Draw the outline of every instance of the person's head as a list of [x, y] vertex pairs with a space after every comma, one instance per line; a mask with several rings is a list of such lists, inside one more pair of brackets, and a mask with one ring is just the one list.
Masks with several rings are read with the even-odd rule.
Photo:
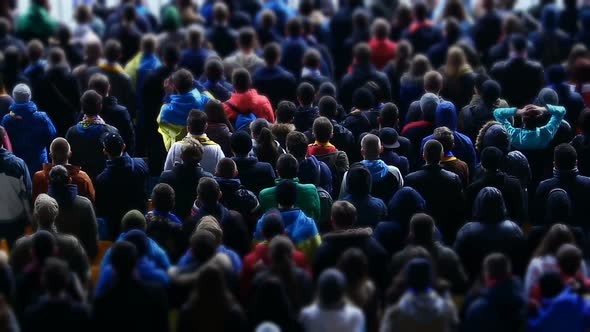
[[253, 28], [249, 27], [244, 27], [239, 30], [238, 35], [237, 43], [240, 50], [244, 52], [251, 52], [256, 46], [256, 33]]
[[179, 94], [184, 94], [188, 93], [193, 89], [194, 79], [192, 73], [186, 69], [180, 69], [172, 74], [171, 80], [174, 86]]
[[283, 222], [282, 217], [279, 210], [273, 208], [265, 213], [262, 219], [262, 225], [261, 232], [264, 238], [269, 241], [276, 236], [284, 234], [285, 230], [285, 226]]
[[572, 210], [572, 202], [570, 198], [568, 193], [563, 189], [559, 188], [554, 188], [548, 193], [544, 208], [545, 212], [544, 221], [545, 225], [551, 225], [557, 223], [564, 223], [569, 224], [573, 213]]
[[493, 106], [497, 101], [500, 97], [501, 93], [501, 88], [497, 81], [491, 80], [486, 80], [481, 86], [481, 90], [479, 90], [483, 101], [485, 105], [489, 106]]
[[228, 122], [226, 116], [224, 112], [223, 104], [217, 100], [211, 99], [206, 103], [204, 108], [204, 112], [207, 118], [207, 121], [211, 123], [218, 123], [227, 124]]
[[429, 289], [432, 284], [433, 280], [433, 270], [430, 261], [426, 259], [422, 258], [414, 258], [408, 262], [405, 267], [405, 273], [407, 285], [412, 291], [416, 292], [421, 293]]
[[331, 121], [326, 117], [320, 116], [314, 120], [313, 124], [312, 129], [313, 136], [316, 141], [320, 143], [327, 143], [332, 138], [333, 134], [333, 125]]
[[203, 146], [197, 140], [192, 139], [185, 141], [181, 148], [181, 153], [180, 157], [183, 164], [190, 165], [195, 165], [201, 162], [203, 155]]
[[132, 230], [139, 230], [145, 232], [147, 228], [146, 220], [144, 214], [137, 210], [129, 210], [123, 217], [121, 221], [121, 231], [124, 233], [128, 232]]
[[276, 168], [277, 174], [280, 178], [285, 179], [294, 179], [297, 175], [299, 166], [297, 160], [293, 155], [287, 154], [282, 154], [278, 159], [276, 164]]
[[243, 131], [238, 131], [231, 136], [230, 145], [233, 152], [237, 157], [246, 157], [252, 148], [252, 141], [251, 137], [247, 132]]
[[448, 76], [454, 76], [459, 75], [470, 70], [471, 69], [467, 61], [466, 55], [462, 48], [457, 46], [453, 46], [448, 50], [446, 59], [445, 72]]
[[345, 251], [340, 257], [337, 263], [337, 268], [345, 275], [347, 282], [349, 288], [359, 286], [362, 282], [366, 280], [368, 276], [368, 261], [366, 255], [360, 249], [356, 248], [350, 248]]
[[114, 39], [111, 39], [107, 40], [104, 47], [104, 51], [105, 59], [110, 63], [114, 63], [118, 62], [122, 54], [122, 47], [120, 42]]
[[260, 14], [259, 25], [260, 23], [261, 28], [268, 31], [269, 30], [273, 29], [273, 28], [276, 24], [277, 19], [276, 15], [273, 10], [268, 9], [264, 9]]
[[297, 109], [297, 107], [293, 102], [289, 101], [282, 101], [277, 105], [276, 114], [276, 123], [281, 123], [285, 124], [292, 123], [294, 120], [294, 116]]
[[315, 91], [314, 87], [310, 83], [304, 82], [297, 87], [296, 95], [297, 93], [297, 99], [300, 105], [303, 106], [310, 106], [312, 105], [315, 98]]
[[323, 117], [325, 117], [331, 120], [335, 118], [337, 114], [338, 110], [338, 104], [335, 98], [331, 96], [324, 96], [319, 99], [318, 107], [319, 115]]
[[382, 151], [381, 141], [380, 141], [379, 137], [373, 134], [366, 134], [361, 141], [361, 153], [365, 160], [374, 160], [379, 159], [379, 156]]
[[374, 38], [381, 40], [387, 39], [389, 35], [390, 30], [390, 26], [388, 22], [384, 19], [382, 18], [378, 18], [373, 22], [372, 27], [372, 34]]
[[425, 213], [418, 213], [414, 214], [410, 220], [410, 228], [409, 237], [415, 244], [425, 246], [431, 246], [435, 241], [434, 234], [435, 236], [435, 223], [433, 218], [429, 215]]
[[27, 45], [27, 51], [26, 49], [27, 56], [29, 60], [32, 64], [37, 62], [43, 57], [44, 53], [44, 49], [43, 45], [41, 41], [37, 39], [32, 39]]
[[354, 107], [362, 111], [369, 110], [373, 108], [375, 104], [375, 100], [373, 95], [370, 90], [364, 87], [356, 89], [353, 93], [352, 98], [352, 103]]
[[432, 70], [427, 72], [424, 76], [424, 88], [425, 92], [430, 93], [437, 95], [439, 94], [443, 87], [443, 78], [441, 74], [437, 71]]
[[202, 264], [210, 260], [215, 254], [217, 250], [218, 246], [217, 241], [214, 235], [209, 231], [202, 229], [194, 232], [190, 239], [190, 250], [193, 256], [198, 262]]
[[63, 49], [60, 47], [52, 47], [49, 52], [48, 54], [47, 61], [48, 67], [66, 66], [67, 64], [66, 56]]
[[325, 96], [329, 96], [336, 99], [337, 97], [337, 89], [335, 85], [331, 82], [327, 81], [328, 82], [324, 82], [319, 86], [318, 93], [318, 98], [320, 99]]
[[281, 49], [279, 44], [275, 42], [270, 42], [272, 43], [269, 43], [264, 46], [263, 55], [265, 62], [267, 66], [274, 66], [278, 64], [280, 62], [281, 58]]
[[119, 279], [129, 279], [131, 278], [137, 262], [138, 257], [138, 253], [135, 245], [127, 241], [123, 240], [124, 241], [118, 241], [113, 244], [111, 248], [111, 264], [116, 274]]
[[556, 85], [563, 83], [567, 78], [567, 74], [566, 70], [564, 66], [560, 64], [550, 65], [546, 70], [546, 80], [549, 84]]
[[[554, 90], [550, 88], [545, 88], [541, 89], [535, 100], [535, 104], [540, 106], [547, 107], [547, 105], [559, 105], [559, 98], [555, 90]], [[537, 126], [543, 125], [544, 121], [542, 122], [540, 121], [544, 120], [544, 117], [535, 117], [540, 120], [538, 121], [540, 122]]]
[[332, 226], [336, 229], [348, 229], [354, 227], [357, 221], [358, 216], [356, 208], [350, 202], [340, 200], [333, 203], [331, 210], [331, 220]]
[[140, 50], [145, 54], [153, 54], [156, 52], [158, 45], [156, 36], [152, 34], [147, 34], [142, 37], [140, 45]]
[[483, 262], [483, 270], [484, 278], [486, 282], [500, 282], [510, 278], [511, 276], [511, 263], [508, 257], [501, 253], [493, 253], [486, 256]]
[[59, 213], [59, 206], [56, 200], [50, 196], [46, 194], [40, 194], [36, 199], [34, 203], [33, 210], [33, 218], [39, 228], [45, 230], [53, 230], [54, 223]]
[[443, 147], [443, 152], [446, 154], [450, 152], [454, 147], [455, 143], [454, 142], [454, 133], [447, 127], [439, 127], [434, 130], [433, 137], [433, 139], [438, 140], [436, 141], [440, 142]]
[[384, 104], [380, 111], [380, 114], [378, 119], [381, 128], [389, 127], [390, 128], [394, 128], [398, 125], [399, 121], [399, 110], [395, 104], [390, 102]]
[[496, 172], [500, 171], [503, 163], [504, 155], [502, 151], [494, 146], [490, 146], [485, 148], [481, 153], [480, 157], [481, 163], [482, 168], [487, 172]]
[[43, 268], [42, 275], [42, 284], [50, 297], [59, 296], [64, 292], [69, 281], [69, 277], [70, 275], [68, 265], [66, 262], [60, 259], [51, 257], [53, 258], [48, 258]]
[[281, 181], [276, 187], [276, 191], [275, 192], [277, 203], [280, 208], [286, 209], [290, 209], [294, 207], [297, 200], [297, 187], [296, 183], [289, 179]]
[[431, 139], [425, 143], [423, 150], [423, 158], [427, 164], [431, 165], [434, 164], [439, 164], [444, 154], [444, 150], [442, 145], [438, 140]]
[[574, 236], [569, 227], [563, 224], [554, 224], [545, 235], [540, 243], [536, 249], [534, 256], [536, 257], [540, 257], [548, 255], [555, 255], [561, 246], [568, 243], [573, 245], [575, 242]]
[[507, 212], [502, 193], [496, 187], [486, 187], [481, 189], [477, 195], [473, 204], [473, 216], [478, 222], [489, 224], [495, 224], [504, 221], [507, 215]]
[[197, 200], [205, 206], [213, 206], [217, 204], [222, 194], [218, 183], [214, 179], [210, 178], [203, 177], [199, 181], [197, 188]]
[[286, 149], [288, 153], [292, 155], [298, 160], [303, 160], [306, 156], [308, 144], [307, 137], [303, 133], [296, 131], [291, 131], [286, 137]]
[[227, 179], [231, 179], [236, 178], [238, 174], [237, 167], [234, 161], [230, 158], [221, 158], [223, 159], [219, 160], [216, 166], [215, 175], [219, 177]]
[[149, 245], [147, 236], [145, 232], [137, 229], [126, 232], [123, 237], [123, 240], [127, 241], [134, 245], [137, 251], [138, 257], [142, 257], [146, 255], [149, 249]]
[[301, 36], [303, 32], [302, 22], [300, 18], [298, 17], [293, 17], [288, 20], [286, 24], [285, 29], [286, 36], [293, 38], [295, 38]]
[[271, 265], [277, 267], [279, 266], [284, 267], [289, 266], [293, 266], [293, 253], [295, 249], [293, 243], [287, 236], [282, 235], [278, 235], [270, 240], [269, 245], [269, 254], [271, 261]]
[[105, 75], [100, 73], [96, 73], [91, 76], [89, 80], [88, 87], [90, 90], [94, 90], [104, 98], [104, 97], [108, 96], [111, 87], [110, 84], [108, 77]]
[[423, 1], [417, 1], [413, 6], [412, 10], [413, 14], [415, 20], [419, 21], [423, 21], [427, 19], [428, 13], [428, 8], [425, 2]]
[[422, 111], [423, 117], [425, 121], [434, 122], [436, 118], [436, 111], [440, 102], [439, 98], [436, 94], [432, 93], [425, 93], [420, 99], [419, 104]]
[[163, 213], [170, 212], [174, 208], [175, 198], [175, 192], [173, 188], [169, 185], [164, 183], [160, 183], [155, 186], [152, 191], [151, 198], [153, 203], [154, 209], [160, 212], [165, 212]]
[[304, 54], [303, 59], [303, 63], [304, 67], [311, 69], [319, 69], [321, 64], [321, 55], [317, 50], [313, 49], [308, 49]]
[[66, 165], [71, 155], [71, 150], [70, 145], [67, 140], [61, 137], [58, 137], [51, 142], [49, 154], [51, 158], [53, 165]]
[[321, 273], [318, 280], [318, 298], [320, 307], [327, 309], [336, 309], [341, 308], [344, 304], [344, 295], [346, 287], [346, 278], [341, 272], [334, 268], [330, 268]]
[[413, 49], [411, 43], [406, 40], [401, 40], [398, 44], [394, 61], [397, 68], [398, 66], [404, 71], [409, 68], [412, 59]]
[[371, 49], [367, 43], [359, 43], [354, 47], [353, 52], [354, 59], [356, 64], [366, 65], [370, 64], [371, 60]]
[[266, 119], [262, 118], [257, 118], [257, 119], [251, 122], [250, 125], [250, 130], [252, 134], [252, 138], [257, 141], [259, 140], [259, 137], [264, 129], [270, 129], [271, 125]]
[[204, 38], [204, 32], [203, 28], [199, 26], [194, 25], [190, 27], [189, 28], [187, 32], [187, 42], [189, 46], [190, 47], [196, 49], [200, 48], [202, 46]]
[[217, 82], [221, 81], [224, 77], [224, 68], [222, 62], [219, 60], [214, 58], [206, 61], [205, 68], [205, 75], [207, 79], [213, 82]]
[[583, 257], [581, 250], [574, 245], [569, 243], [561, 245], [556, 254], [557, 261], [559, 269], [561, 273], [567, 276], [574, 276], [580, 269]]
[[371, 174], [367, 168], [363, 164], [359, 163], [354, 163], [351, 167], [347, 173], [346, 180], [346, 187], [348, 193], [357, 197], [364, 197], [370, 194], [372, 185], [372, 179]]
[[84, 49], [85, 61], [90, 64], [94, 64], [97, 63], [102, 56], [103, 50], [101, 42], [97, 40], [98, 41], [91, 41], [87, 43], [84, 47]]
[[510, 50], [513, 54], [515, 56], [526, 56], [527, 52], [527, 40], [525, 37], [520, 34], [516, 34], [510, 38]]
[[28, 85], [27, 85], [23, 83], [18, 83], [13, 89], [12, 93], [12, 97], [15, 103], [27, 103], [31, 101], [31, 91]]
[[506, 130], [503, 125], [496, 121], [489, 121], [480, 129], [476, 138], [475, 146], [476, 150], [481, 152], [487, 147], [493, 146], [501, 150], [505, 156], [509, 152], [510, 146], [510, 136]]
[[137, 17], [137, 13], [136, 10], [135, 5], [131, 3], [128, 3], [124, 5], [122, 13], [122, 21], [127, 23], [129, 24], [135, 21]]
[[444, 26], [444, 32], [445, 38], [449, 41], [454, 42], [458, 40], [461, 35], [461, 27], [459, 21], [455, 18], [450, 17], [452, 18], [447, 19]]
[[49, 184], [54, 188], [60, 188], [65, 186], [71, 183], [71, 179], [66, 167], [60, 165], [56, 165], [51, 168], [49, 175]]
[[574, 170], [577, 166], [577, 152], [570, 144], [564, 143], [557, 146], [554, 150], [554, 167], [559, 170]]
[[206, 113], [196, 109], [192, 109], [187, 118], [187, 130], [190, 134], [195, 135], [200, 135], [204, 134], [204, 133], [207, 128], [207, 124], [208, 118]]
[[103, 150], [105, 154], [109, 159], [113, 159], [122, 156], [126, 148], [124, 141], [119, 133], [109, 133], [102, 137]]
[[243, 93], [249, 90], [251, 85], [251, 78], [250, 74], [246, 69], [242, 68], [238, 68], [233, 71], [232, 78], [232, 83], [234, 88], [237, 93]]
[[228, 20], [229, 16], [229, 9], [227, 5], [222, 1], [219, 1], [214, 3], [213, 10], [213, 14], [214, 22], [221, 25], [226, 24]]
[[217, 246], [221, 245], [223, 240], [223, 231], [219, 223], [216, 218], [211, 215], [209, 215], [201, 218], [198, 222], [195, 231], [200, 231], [202, 230], [207, 231], [214, 235]]
[[81, 101], [82, 112], [89, 117], [97, 116], [102, 109], [102, 98], [100, 94], [93, 90], [87, 90], [81, 97], [80, 101]]
[[57, 252], [57, 247], [56, 240], [53, 234], [45, 230], [40, 230], [33, 234], [32, 239], [32, 244], [31, 253], [34, 258], [40, 265], [44, 265], [44, 264], [48, 258], [54, 256]]

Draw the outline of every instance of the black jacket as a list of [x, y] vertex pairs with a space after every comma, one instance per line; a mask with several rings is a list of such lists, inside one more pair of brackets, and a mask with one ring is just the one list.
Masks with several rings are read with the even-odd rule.
[[116, 97], [108, 96], [103, 99], [103, 107], [101, 112], [101, 116], [106, 123], [118, 129], [120, 134], [124, 141], [127, 147], [126, 150], [130, 155], [134, 155], [135, 151], [135, 133], [132, 121], [126, 107], [118, 104]]
[[426, 200], [427, 211], [435, 218], [437, 225], [442, 233], [446, 243], [451, 243], [455, 236], [456, 232], [463, 223], [464, 217], [464, 198], [462, 190], [462, 183], [459, 177], [455, 174], [442, 169], [440, 165], [426, 165], [420, 170], [409, 174], [405, 180], [405, 186], [411, 187], [417, 191]]
[[314, 120], [319, 117], [318, 108], [314, 106], [306, 107], [301, 106], [297, 108], [297, 109], [294, 115], [294, 123], [297, 131], [304, 132], [312, 128]]
[[493, 10], [487, 12], [476, 21], [472, 29], [473, 39], [477, 50], [486, 56], [491, 47], [495, 45], [499, 39], [501, 35], [502, 18], [500, 14], [497, 10]]
[[192, 167], [188, 165], [180, 163], [173, 166], [172, 170], [166, 171], [163, 172], [160, 177], [160, 182], [169, 184], [175, 190], [175, 206], [172, 212], [181, 220], [185, 220], [186, 217], [190, 215], [191, 209], [196, 197], [198, 182], [203, 177], [214, 177], [209, 173], [204, 171], [200, 166]]
[[218, 53], [221, 58], [224, 58], [228, 56], [236, 50], [237, 32], [228, 26], [214, 25], [207, 30], [206, 34], [207, 40], [211, 42], [214, 50]]
[[490, 73], [493, 78], [498, 81], [502, 89], [503, 95], [509, 105], [513, 105], [519, 108], [533, 102], [533, 101], [544, 84], [544, 73], [543, 68], [540, 63], [522, 58], [514, 58], [497, 63], [493, 66]]
[[62, 299], [53, 299], [43, 298], [27, 309], [22, 320], [23, 324], [22, 331], [38, 331], [46, 329], [55, 331], [72, 332], [91, 329], [89, 307], [67, 297]]
[[265, 95], [270, 101], [275, 109], [282, 100], [295, 101], [297, 84], [295, 76], [284, 68], [280, 66], [275, 66], [271, 67], [265, 66], [256, 70], [252, 78], [253, 85], [259, 94]]
[[354, 228], [352, 229], [332, 231], [324, 235], [321, 246], [317, 249], [313, 268], [314, 276], [319, 276], [323, 270], [335, 266], [341, 255], [349, 248], [358, 248], [365, 254], [368, 260], [369, 272], [372, 279], [381, 287], [385, 287], [388, 281], [386, 276], [388, 259], [386, 250], [372, 237], [372, 230], [369, 228]]
[[378, 85], [382, 92], [384, 100], [391, 100], [391, 88], [389, 80], [385, 74], [376, 70], [374, 66], [369, 65], [356, 64], [352, 66], [352, 71], [343, 77], [340, 85], [339, 94], [342, 104], [346, 112], [348, 112], [352, 106], [352, 97], [354, 92], [368, 82], [373, 81]]
[[262, 189], [273, 187], [275, 184], [274, 180], [276, 176], [273, 167], [268, 163], [260, 162], [254, 157], [243, 158], [235, 157], [233, 159], [236, 164], [238, 171], [238, 176], [242, 184], [251, 191], [258, 195]]
[[[116, 98], [119, 104], [125, 106], [129, 112], [130, 115], [133, 119], [136, 115], [137, 105], [135, 90], [128, 75], [122, 72], [115, 70], [107, 70], [97, 66], [95, 67], [88, 68], [86, 72], [86, 77], [90, 78], [93, 74], [98, 73], [104, 74], [108, 77], [111, 87], [111, 95]], [[159, 99], [158, 103], [160, 108], [163, 101]], [[144, 91], [144, 95], [148, 93], [148, 91]], [[143, 105], [149, 105], [148, 103]]]
[[576, 149], [578, 161], [578, 168], [580, 175], [586, 176], [590, 176], [590, 137], [583, 134], [580, 134], [575, 137], [570, 144]]

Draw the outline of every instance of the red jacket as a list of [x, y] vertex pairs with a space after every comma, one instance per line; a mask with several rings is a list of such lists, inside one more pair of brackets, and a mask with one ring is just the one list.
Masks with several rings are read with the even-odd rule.
[[380, 40], [376, 38], [372, 38], [368, 43], [372, 51], [372, 62], [375, 67], [380, 71], [390, 60], [394, 59], [396, 51], [397, 45], [396, 43], [388, 39], [384, 39]]
[[237, 111], [231, 108], [228, 104], [229, 102], [242, 112], [251, 112], [255, 114], [257, 118], [263, 118], [273, 124], [275, 120], [274, 113], [270, 102], [267, 97], [258, 94], [255, 89], [251, 89], [243, 93], [232, 93], [230, 97], [223, 105], [227, 118], [234, 123], [238, 115]]
[[[252, 251], [244, 257], [242, 269], [240, 277], [240, 288], [242, 299], [246, 298], [250, 290], [252, 280], [256, 273], [270, 264], [270, 258], [268, 253], [269, 247], [267, 241], [256, 245]], [[304, 269], [311, 277], [311, 269], [305, 258], [305, 254], [298, 250], [293, 251], [293, 259], [295, 263], [299, 268]]]

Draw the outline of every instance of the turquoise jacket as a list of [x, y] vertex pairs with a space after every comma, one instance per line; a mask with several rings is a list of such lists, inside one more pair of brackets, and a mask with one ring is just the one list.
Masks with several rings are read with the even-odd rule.
[[560, 106], [547, 105], [547, 109], [551, 117], [548, 123], [544, 126], [533, 129], [515, 128], [510, 121], [511, 117], [515, 116], [517, 109], [515, 108], [499, 108], [494, 111], [494, 118], [505, 127], [511, 138], [511, 145], [518, 150], [538, 150], [546, 148], [555, 135], [566, 112], [565, 108]]

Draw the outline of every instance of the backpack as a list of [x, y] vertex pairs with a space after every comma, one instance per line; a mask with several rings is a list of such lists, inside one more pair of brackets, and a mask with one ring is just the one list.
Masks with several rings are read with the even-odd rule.
[[318, 227], [321, 231], [326, 230], [330, 227], [331, 209], [333, 202], [331, 195], [323, 188], [319, 186], [320, 182], [321, 172], [321, 165], [318, 161], [317, 170], [317, 174], [315, 183], [317, 190], [319, 198], [320, 204], [320, 220], [317, 221]]
[[256, 116], [251, 110], [247, 110], [243, 111], [233, 104], [226, 100], [225, 104], [229, 106], [231, 110], [232, 110], [238, 114], [234, 124], [233, 125], [236, 132], [242, 130], [250, 132], [249, 127], [251, 122], [256, 121]]

